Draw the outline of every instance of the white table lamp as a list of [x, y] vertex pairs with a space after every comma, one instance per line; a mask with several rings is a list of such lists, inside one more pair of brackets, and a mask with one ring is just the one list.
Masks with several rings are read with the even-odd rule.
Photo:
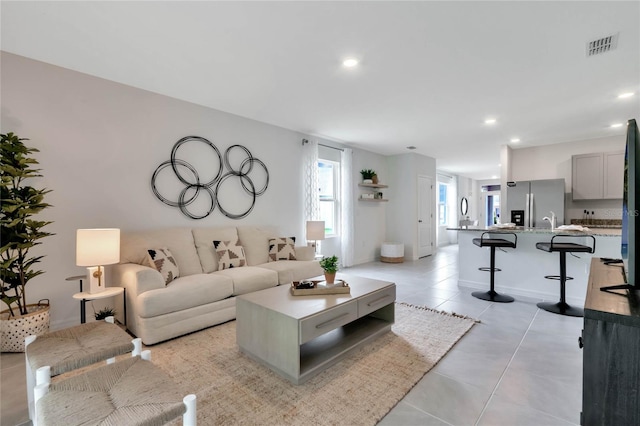
[[313, 246], [317, 255], [317, 245], [318, 247], [317, 241], [325, 239], [325, 221], [306, 221], [306, 239], [314, 241]]
[[76, 266], [87, 266], [89, 273], [88, 279], [89, 283], [88, 289], [88, 293], [93, 294], [98, 293], [105, 290], [105, 278], [103, 265], [117, 264], [120, 260], [120, 229], [78, 229], [76, 243]]

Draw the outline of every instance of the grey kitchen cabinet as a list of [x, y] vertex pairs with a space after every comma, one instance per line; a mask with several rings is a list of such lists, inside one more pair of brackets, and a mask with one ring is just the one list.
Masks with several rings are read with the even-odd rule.
[[624, 151], [613, 151], [615, 152], [595, 153], [576, 155], [572, 156], [572, 200], [622, 199], [623, 183]]
[[604, 177], [603, 196], [604, 199], [623, 199], [623, 183], [624, 161], [624, 151], [617, 151], [603, 153], [603, 162], [604, 168], [603, 173]]

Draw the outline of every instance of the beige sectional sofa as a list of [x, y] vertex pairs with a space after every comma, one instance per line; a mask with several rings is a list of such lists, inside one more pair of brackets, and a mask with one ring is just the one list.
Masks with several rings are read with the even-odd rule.
[[[173, 228], [131, 233], [123, 232], [121, 236], [121, 263], [111, 268], [111, 284], [126, 287], [126, 306], [127, 328], [147, 345], [156, 343], [228, 321], [235, 318], [235, 296], [320, 275], [324, 272], [314, 257], [313, 247], [295, 247], [295, 260], [285, 260], [269, 261], [269, 239], [284, 236], [272, 229], [247, 226], [212, 228]], [[246, 258], [246, 266], [219, 270], [219, 259], [212, 241], [227, 241], [236, 242], [243, 247]], [[178, 277], [166, 284], [163, 275], [157, 270], [148, 266], [147, 251], [167, 247], [172, 254], [179, 271]]]

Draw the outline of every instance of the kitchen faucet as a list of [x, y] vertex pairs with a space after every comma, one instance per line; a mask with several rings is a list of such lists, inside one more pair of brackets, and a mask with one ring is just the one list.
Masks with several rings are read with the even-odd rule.
[[551, 213], [551, 218], [547, 217], [548, 216], [543, 217], [543, 220], [549, 221], [551, 226], [551, 231], [555, 230], [557, 223], [557, 219], [556, 215], [552, 210]]

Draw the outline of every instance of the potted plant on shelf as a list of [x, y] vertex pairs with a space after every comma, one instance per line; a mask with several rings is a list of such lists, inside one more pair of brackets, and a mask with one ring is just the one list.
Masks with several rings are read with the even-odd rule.
[[360, 171], [361, 174], [363, 179], [363, 183], [368, 184], [377, 184], [378, 181], [377, 176], [375, 171], [370, 169], [364, 169]]
[[319, 265], [323, 268], [324, 272], [325, 280], [327, 284], [334, 284], [335, 280], [336, 273], [338, 269], [338, 259], [335, 255], [330, 257], [324, 257], [320, 260]]
[[44, 197], [51, 190], [35, 188], [26, 184], [25, 180], [41, 176], [38, 169], [33, 167], [39, 163], [30, 155], [38, 150], [24, 145], [24, 139], [12, 133], [1, 134], [0, 153], [1, 186], [0, 231], [0, 300], [6, 304], [8, 309], [0, 312], [1, 348], [2, 352], [24, 352], [24, 338], [32, 334], [43, 334], [49, 330], [49, 302], [28, 305], [25, 293], [27, 282], [45, 272], [34, 268], [35, 264], [40, 262], [43, 256], [29, 256], [30, 249], [41, 244], [40, 239], [54, 234], [41, 230], [52, 222], [33, 219], [35, 216], [50, 205], [43, 201]]

